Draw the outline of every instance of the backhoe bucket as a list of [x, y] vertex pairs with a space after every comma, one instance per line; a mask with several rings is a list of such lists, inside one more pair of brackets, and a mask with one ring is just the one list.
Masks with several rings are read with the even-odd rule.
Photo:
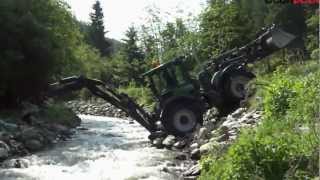
[[279, 28], [272, 28], [270, 34], [271, 34], [269, 38], [266, 41], [266, 43], [270, 46], [274, 46], [280, 49], [287, 47], [292, 41], [296, 39], [296, 36], [292, 34], [286, 32]]

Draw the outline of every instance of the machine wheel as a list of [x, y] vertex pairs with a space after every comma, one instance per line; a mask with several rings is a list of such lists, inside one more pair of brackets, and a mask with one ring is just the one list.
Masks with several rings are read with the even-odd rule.
[[226, 78], [226, 82], [224, 87], [225, 89], [225, 93], [229, 101], [239, 101], [245, 98], [246, 96], [246, 86], [248, 83], [252, 78], [251, 76], [245, 73], [240, 73], [238, 72], [230, 75]]
[[178, 136], [182, 136], [186, 135], [186, 134], [194, 131], [197, 125], [198, 124], [202, 122], [202, 116], [201, 112], [196, 108], [199, 108], [195, 105], [185, 103], [187, 104], [174, 104], [169, 107], [166, 113], [165, 111], [162, 117], [162, 123], [165, 129], [171, 134]]

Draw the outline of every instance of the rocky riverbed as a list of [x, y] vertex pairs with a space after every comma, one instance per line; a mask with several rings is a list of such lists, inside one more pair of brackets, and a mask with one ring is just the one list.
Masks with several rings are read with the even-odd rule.
[[128, 117], [124, 112], [118, 109], [112, 105], [103, 100], [99, 99], [97, 100], [91, 100], [87, 101], [79, 100], [75, 100], [66, 102], [66, 105], [70, 108], [77, 114], [90, 115], [99, 116], [114, 117], [118, 118], [127, 119]]

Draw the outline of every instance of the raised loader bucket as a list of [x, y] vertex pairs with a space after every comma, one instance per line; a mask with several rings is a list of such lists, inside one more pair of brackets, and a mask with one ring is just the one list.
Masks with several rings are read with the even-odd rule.
[[279, 28], [272, 28], [269, 33], [270, 33], [270, 36], [266, 41], [269, 46], [274, 46], [280, 49], [281, 49], [287, 46], [296, 39], [296, 36], [292, 34], [286, 32]]

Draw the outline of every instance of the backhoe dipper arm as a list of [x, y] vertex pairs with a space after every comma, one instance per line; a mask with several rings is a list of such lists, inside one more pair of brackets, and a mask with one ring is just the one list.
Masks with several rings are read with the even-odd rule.
[[[156, 131], [155, 124], [154, 126], [154, 121], [148, 113], [131, 98], [127, 95], [123, 93], [118, 93], [111, 88], [106, 86], [103, 82], [99, 80], [86, 78], [82, 76], [77, 77], [71, 77], [65, 78], [56, 83], [50, 84], [49, 86], [49, 90], [46, 95], [50, 97], [63, 95], [69, 92], [76, 91], [86, 88], [94, 95], [101, 98], [105, 100], [116, 107], [124, 111], [127, 115], [131, 117], [139, 123], [144, 127], [151, 133]], [[104, 87], [103, 90], [99, 87]]]

